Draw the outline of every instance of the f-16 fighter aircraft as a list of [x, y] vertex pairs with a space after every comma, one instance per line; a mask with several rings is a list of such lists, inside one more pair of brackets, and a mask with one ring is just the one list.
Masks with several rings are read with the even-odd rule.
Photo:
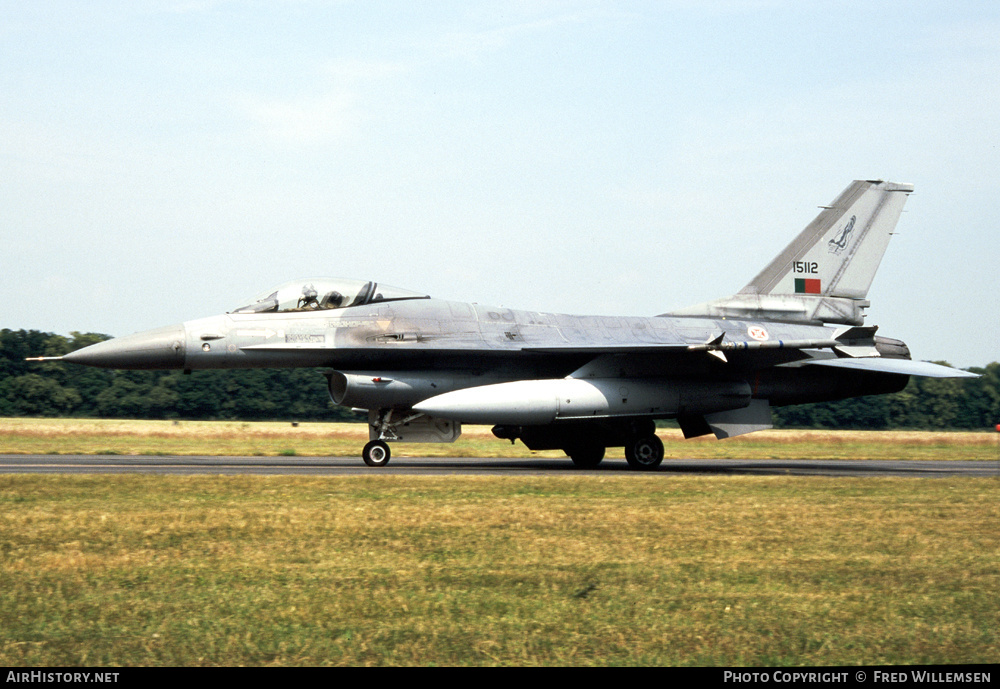
[[961, 377], [974, 374], [912, 359], [904, 342], [875, 335], [877, 327], [864, 325], [867, 293], [912, 185], [856, 180], [739, 293], [726, 298], [653, 317], [616, 317], [561, 315], [449, 301], [371, 281], [321, 278], [296, 280], [264, 292], [227, 313], [94, 344], [60, 358], [71, 363], [118, 369], [203, 369], [309, 367], [324, 368], [333, 402], [368, 412], [370, 440], [361, 453], [368, 466], [385, 466], [390, 458], [389, 442], [451, 442], [460, 436], [461, 424], [491, 424], [497, 438], [521, 441], [532, 450], [562, 449], [578, 467], [597, 467], [609, 447], [622, 447], [632, 468], [649, 470], [659, 466], [665, 453], [653, 421], [676, 418], [686, 438], [713, 433], [721, 439], [771, 427], [771, 407], [894, 392], [904, 389], [910, 376]]

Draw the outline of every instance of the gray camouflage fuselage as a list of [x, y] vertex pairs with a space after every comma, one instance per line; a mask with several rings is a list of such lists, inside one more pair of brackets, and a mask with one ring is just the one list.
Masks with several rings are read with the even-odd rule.
[[334, 403], [369, 411], [370, 438], [362, 456], [373, 467], [389, 462], [387, 441], [450, 442], [459, 436], [462, 423], [491, 423], [498, 438], [520, 439], [532, 449], [563, 448], [580, 467], [595, 467], [609, 446], [624, 446], [630, 465], [640, 469], [656, 468], [664, 454], [652, 420], [676, 417], [686, 438], [712, 433], [721, 439], [770, 427], [770, 407], [901, 391], [911, 375], [961, 378], [972, 374], [912, 359], [903, 342], [875, 336], [876, 328], [863, 326], [868, 291], [911, 186], [878, 181], [855, 181], [738, 294], [656, 317], [575, 316], [444, 301], [379, 283], [325, 278], [293, 281], [266, 292], [231, 312], [99, 343], [62, 357], [63, 361], [112, 368], [193, 370], [306, 367], [324, 368]]
[[[462, 388], [512, 381], [574, 377], [596, 379], [651, 379], [696, 385], [695, 381], [746, 383], [753, 396], [769, 400], [772, 406], [837, 399], [858, 394], [874, 394], [905, 386], [907, 377], [865, 372], [846, 375], [816, 367], [804, 372], [793, 364], [837, 359], [832, 351], [802, 349], [801, 343], [834, 343], [838, 327], [669, 316], [645, 317], [580, 316], [524, 311], [418, 297], [327, 311], [274, 314], [224, 314], [108, 341], [65, 356], [65, 361], [112, 368], [209, 370], [213, 369], [321, 367], [351, 378], [333, 378], [335, 401], [359, 408], [407, 408], [431, 396]], [[903, 344], [878, 338], [882, 355], [905, 358], [909, 355]], [[637, 414], [662, 419], [680, 415], [685, 409], [667, 409]], [[390, 381], [369, 381], [389, 373], [397, 376]], [[704, 354], [709, 351], [725, 352], [724, 360]]]

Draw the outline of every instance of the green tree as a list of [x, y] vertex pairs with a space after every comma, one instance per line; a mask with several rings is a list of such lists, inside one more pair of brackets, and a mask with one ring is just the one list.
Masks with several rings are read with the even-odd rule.
[[4, 412], [14, 416], [51, 416], [70, 415], [81, 403], [81, 397], [75, 389], [63, 387], [56, 381], [38, 374], [30, 373], [8, 379], [4, 384], [6, 403]]

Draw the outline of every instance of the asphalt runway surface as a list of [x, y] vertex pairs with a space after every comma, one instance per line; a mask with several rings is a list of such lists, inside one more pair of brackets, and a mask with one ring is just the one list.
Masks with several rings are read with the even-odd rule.
[[188, 475], [309, 475], [314, 476], [385, 475], [492, 475], [640, 474], [653, 476], [690, 475], [763, 475], [839, 476], [903, 476], [928, 478], [952, 476], [1000, 477], [1000, 461], [840, 460], [742, 460], [737, 459], [691, 460], [668, 459], [653, 472], [636, 472], [622, 459], [606, 459], [596, 469], [578, 470], [568, 458], [424, 458], [394, 457], [386, 467], [368, 468], [359, 457], [263, 457], [68, 455], [0, 455], [0, 473], [101, 474], [134, 473]]

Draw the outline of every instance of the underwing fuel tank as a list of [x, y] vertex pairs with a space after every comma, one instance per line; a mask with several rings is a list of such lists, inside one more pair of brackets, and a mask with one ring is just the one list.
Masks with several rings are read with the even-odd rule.
[[750, 386], [744, 381], [693, 381], [673, 379], [564, 379], [515, 381], [456, 390], [435, 396], [414, 405], [413, 409], [431, 416], [469, 424], [543, 425], [558, 421], [644, 416], [656, 418], [669, 418], [684, 414], [703, 414], [747, 407], [751, 400]]

